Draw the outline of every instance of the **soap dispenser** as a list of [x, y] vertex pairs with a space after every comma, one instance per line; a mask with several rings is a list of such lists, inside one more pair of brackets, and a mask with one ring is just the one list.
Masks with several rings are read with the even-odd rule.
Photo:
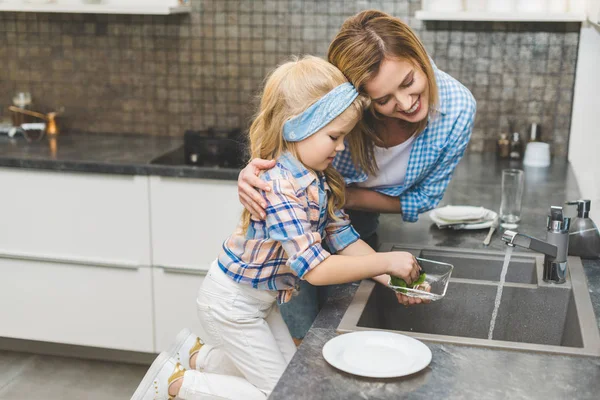
[[577, 216], [572, 222], [569, 231], [569, 255], [577, 256], [590, 259], [600, 259], [600, 233], [595, 223], [590, 219], [589, 215], [591, 204], [591, 200], [579, 200], [567, 202], [568, 205], [577, 205]]

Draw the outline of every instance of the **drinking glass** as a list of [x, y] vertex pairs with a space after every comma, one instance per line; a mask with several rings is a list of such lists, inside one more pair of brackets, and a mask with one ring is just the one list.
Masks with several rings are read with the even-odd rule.
[[509, 229], [515, 229], [520, 221], [522, 198], [524, 187], [524, 174], [523, 170], [517, 169], [504, 169], [502, 172], [502, 193], [500, 211], [500, 215], [501, 227]]

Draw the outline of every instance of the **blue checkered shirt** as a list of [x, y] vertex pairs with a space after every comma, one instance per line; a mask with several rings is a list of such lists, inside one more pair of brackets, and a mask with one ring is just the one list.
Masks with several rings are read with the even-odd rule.
[[[439, 93], [439, 105], [436, 113], [430, 117], [427, 127], [415, 140], [410, 154], [405, 179], [402, 185], [371, 188], [383, 194], [400, 198], [403, 220], [410, 222], [417, 221], [418, 215], [437, 206], [441, 200], [456, 166], [464, 154], [471, 135], [476, 109], [476, 102], [470, 91], [459, 82], [433, 65]], [[346, 150], [337, 156], [332, 165], [343, 175], [347, 185], [366, 181], [368, 176], [362, 169], [355, 167], [352, 161], [347, 145]]]

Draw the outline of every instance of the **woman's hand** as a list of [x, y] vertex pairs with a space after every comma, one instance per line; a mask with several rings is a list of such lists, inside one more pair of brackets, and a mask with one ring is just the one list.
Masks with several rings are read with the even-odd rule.
[[270, 186], [258, 177], [261, 171], [275, 167], [275, 160], [266, 160], [255, 158], [241, 171], [238, 177], [238, 194], [240, 203], [250, 212], [252, 216], [258, 219], [264, 219], [266, 215], [265, 213], [266, 203], [264, 199], [260, 194], [257, 189], [267, 191], [271, 190]]

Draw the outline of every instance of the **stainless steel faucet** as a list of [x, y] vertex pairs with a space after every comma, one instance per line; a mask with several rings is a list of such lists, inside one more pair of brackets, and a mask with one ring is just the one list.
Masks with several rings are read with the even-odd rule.
[[516, 246], [543, 253], [545, 255], [544, 262], [543, 281], [563, 284], [566, 280], [570, 217], [563, 217], [563, 211], [562, 207], [556, 206], [551, 206], [550, 213], [547, 218], [547, 231], [546, 242], [511, 230], [506, 230], [502, 236], [502, 240], [512, 247]]

